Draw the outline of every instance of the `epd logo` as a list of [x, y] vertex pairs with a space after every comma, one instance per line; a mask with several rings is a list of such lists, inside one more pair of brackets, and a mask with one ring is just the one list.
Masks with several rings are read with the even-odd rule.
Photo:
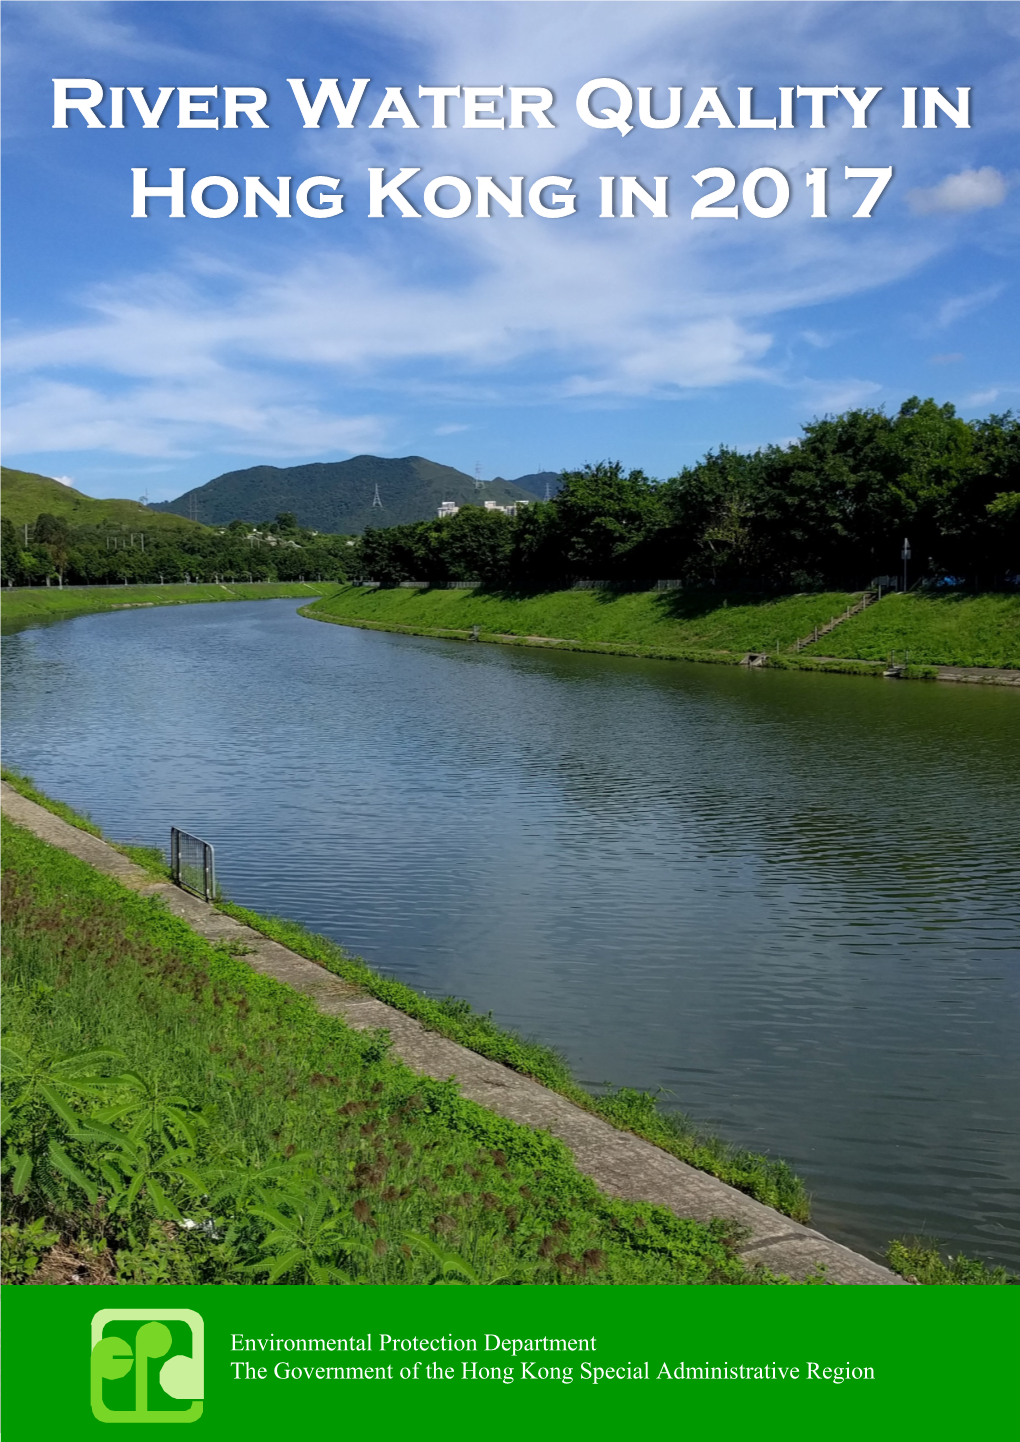
[[186, 1309], [162, 1310], [105, 1309], [94, 1314], [91, 1331], [91, 1407], [96, 1419], [110, 1423], [184, 1423], [197, 1421], [203, 1410], [204, 1382], [204, 1324], [200, 1314]]

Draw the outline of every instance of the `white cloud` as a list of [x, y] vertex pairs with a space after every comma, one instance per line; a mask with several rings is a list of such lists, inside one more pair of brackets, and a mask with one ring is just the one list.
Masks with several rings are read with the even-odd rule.
[[826, 333], [810, 329], [800, 331], [801, 338], [815, 349], [827, 349], [833, 345], [838, 338], [837, 333]]
[[[832, 28], [827, 6], [788, 6], [782, 28], [749, 27], [744, 6], [394, 5], [316, 7], [317, 18], [385, 38], [390, 30], [430, 83], [489, 80], [496, 71], [510, 83], [555, 82], [558, 126], [555, 132], [416, 131], [412, 155], [404, 131], [296, 132], [293, 144], [328, 174], [361, 175], [366, 164], [420, 163], [427, 173], [556, 173], [573, 176], [588, 208], [563, 222], [476, 220], [371, 223], [367, 241], [349, 198], [346, 218], [328, 222], [330, 239], [266, 235], [223, 248], [217, 229], [196, 221], [178, 258], [149, 273], [135, 270], [69, 298], [60, 326], [22, 325], [8, 343], [13, 451], [104, 449], [139, 456], [175, 457], [207, 450], [276, 458], [384, 446], [388, 421], [352, 393], [386, 395], [385, 410], [399, 415], [402, 399], [442, 401], [441, 416], [471, 401], [501, 402], [674, 395], [753, 379], [807, 394], [820, 409], [862, 402], [879, 389], [867, 379], [808, 382], [773, 355], [779, 316], [858, 294], [915, 273], [947, 243], [930, 233], [906, 236], [896, 224], [810, 223], [793, 212], [767, 224], [745, 217], [733, 228], [688, 223], [700, 131], [641, 135], [641, 172], [673, 175], [670, 221], [601, 222], [597, 217], [598, 174], [639, 165], [637, 140], [586, 129], [571, 118], [577, 84], [607, 70], [637, 83], [672, 83], [672, 65], [687, 83], [710, 76], [731, 103], [750, 59], [782, 73], [795, 38], [806, 74], [865, 73], [875, 44], [852, 25]], [[740, 172], [762, 162], [761, 135], [709, 131], [703, 144]], [[90, 7], [108, 29], [93, 32], [111, 55], [130, 55], [146, 38], [113, 7]], [[876, 106], [874, 130], [895, 162], [916, 137], [901, 133], [895, 105], [887, 128]], [[817, 162], [817, 136], [806, 128], [789, 138], [789, 170]], [[826, 137], [830, 165], [855, 161], [844, 126]], [[942, 325], [984, 302], [978, 292], [945, 303]], [[846, 331], [818, 329], [800, 333], [817, 350], [844, 338]], [[988, 167], [944, 180], [929, 196], [969, 177], [999, 176]], [[873, 24], [898, 31], [891, 11], [876, 11]], [[925, 43], [939, 28], [924, 9]], [[439, 425], [432, 434], [453, 435], [465, 425]]]
[[993, 403], [1001, 397], [1020, 394], [1020, 385], [1013, 383], [995, 385], [969, 395], [964, 399], [963, 404], [968, 407], [984, 407]]
[[946, 328], [994, 301], [1005, 291], [1005, 284], [997, 284], [948, 299], [939, 307], [934, 324], [939, 329]]
[[965, 170], [948, 176], [931, 188], [918, 188], [907, 193], [907, 201], [915, 214], [961, 213], [986, 208], [993, 208], [1003, 204], [1008, 190], [1008, 184], [1005, 177], [993, 167], [987, 166], [977, 170]]
[[870, 402], [874, 402], [883, 389], [877, 382], [854, 377], [811, 380], [801, 383], [798, 387], [808, 399], [814, 414], [837, 413], [846, 409], [865, 405]]
[[73, 488], [75, 483], [72, 477], [59, 475], [51, 478], [66, 486]]
[[110, 395], [94, 385], [71, 384], [42, 378], [34, 379], [9, 407], [6, 417], [6, 442], [13, 454], [102, 450], [129, 455], [183, 458], [207, 447], [221, 453], [272, 457], [317, 456], [337, 451], [353, 453], [378, 447], [384, 440], [384, 423], [376, 416], [345, 417], [327, 414], [296, 399], [283, 400], [278, 382], [242, 375], [219, 377], [215, 386], [163, 380]]

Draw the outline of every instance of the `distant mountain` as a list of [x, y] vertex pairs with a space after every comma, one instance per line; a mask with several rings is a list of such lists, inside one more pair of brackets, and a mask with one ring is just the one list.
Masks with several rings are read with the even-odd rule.
[[[545, 498], [547, 487], [550, 498], [556, 495], [560, 487], [561, 481], [561, 476], [559, 472], [542, 471], [518, 477], [512, 484], [534, 493], [541, 499]], [[503, 482], [503, 477], [496, 477], [495, 481]]]
[[342, 462], [314, 463], [284, 468], [257, 466], [224, 474], [170, 502], [156, 503], [152, 508], [199, 520], [208, 525], [224, 525], [237, 518], [254, 523], [273, 519], [278, 512], [293, 512], [300, 526], [330, 533], [356, 534], [368, 527], [382, 527], [434, 518], [441, 502], [473, 503], [539, 499], [545, 490], [537, 492], [500, 478], [477, 486], [474, 478], [453, 468], [416, 456], [394, 459], [363, 455]]
[[97, 499], [86, 495], [63, 483], [43, 475], [2, 467], [2, 516], [17, 525], [34, 522], [40, 514], [46, 513], [63, 518], [71, 527], [92, 526], [121, 526], [138, 531], [153, 529], [163, 531], [196, 529], [179, 515], [153, 516], [153, 508], [128, 499]]

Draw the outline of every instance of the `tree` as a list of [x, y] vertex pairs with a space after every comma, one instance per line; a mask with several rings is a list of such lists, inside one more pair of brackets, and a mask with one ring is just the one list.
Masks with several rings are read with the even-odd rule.
[[562, 537], [566, 569], [577, 576], [598, 579], [627, 575], [630, 555], [662, 521], [662, 513], [658, 488], [640, 469], [625, 473], [620, 462], [605, 461], [563, 473], [560, 490], [551, 504]]
[[479, 579], [489, 585], [501, 585], [508, 577], [513, 534], [513, 522], [502, 511], [488, 511], [480, 507], [463, 505], [456, 516], [430, 524], [428, 537], [443, 563], [449, 579], [458, 580]]

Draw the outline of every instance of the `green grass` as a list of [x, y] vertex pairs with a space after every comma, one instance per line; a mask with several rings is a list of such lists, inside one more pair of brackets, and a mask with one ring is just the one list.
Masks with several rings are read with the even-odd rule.
[[32, 779], [8, 767], [1, 767], [0, 777], [20, 794], [77, 828], [97, 837], [103, 837], [102, 831], [86, 814], [78, 812], [63, 802], [55, 800], [36, 788]]
[[981, 1261], [960, 1255], [943, 1258], [940, 1252], [939, 1243], [931, 1239], [915, 1237], [893, 1241], [887, 1252], [886, 1259], [890, 1268], [908, 1280], [924, 1285], [998, 1285], [1020, 1283], [1020, 1277], [1008, 1275], [1004, 1267], [989, 1267]]
[[909, 679], [933, 679], [939, 665], [1020, 668], [1020, 595], [890, 595], [797, 654], [790, 650], [794, 642], [841, 613], [860, 596], [841, 592], [765, 597], [686, 591], [664, 592], [561, 591], [524, 596], [478, 590], [366, 589], [346, 586], [301, 611], [312, 619], [463, 639], [478, 625], [482, 639], [534, 645], [549, 637], [568, 649], [735, 664], [749, 651], [768, 652], [770, 667], [877, 676], [892, 653], [900, 663], [909, 653]]
[[123, 499], [95, 499], [47, 476], [3, 467], [0, 509], [4, 518], [9, 519], [16, 525], [32, 524], [42, 512], [62, 517], [72, 526], [121, 525], [148, 532], [208, 531], [207, 526], [170, 513], [153, 512], [139, 502]]
[[836, 631], [804, 651], [807, 657], [816, 652], [874, 661], [887, 661], [891, 653], [901, 662], [906, 652], [914, 664], [1008, 668], [1020, 668], [1020, 594], [983, 594], [979, 595], [906, 593], [887, 595], [881, 602], [839, 626]]
[[494, 1023], [490, 1015], [477, 1014], [466, 1001], [452, 997], [437, 999], [426, 997], [394, 978], [383, 976], [330, 940], [284, 918], [269, 918], [227, 902], [220, 902], [220, 909], [301, 955], [307, 956], [386, 1003], [420, 1021], [425, 1027], [528, 1076], [620, 1127], [642, 1136], [691, 1165], [709, 1173], [804, 1223], [810, 1218], [810, 1202], [803, 1183], [783, 1161], [734, 1147], [698, 1127], [686, 1114], [665, 1110], [654, 1095], [628, 1088], [614, 1089], [595, 1097], [576, 1083], [563, 1059], [553, 1049]]
[[713, 652], [741, 656], [750, 650], [784, 649], [857, 599], [849, 593], [839, 592], [773, 597], [678, 590], [669, 592], [561, 591], [522, 596], [496, 592], [457, 590], [364, 589], [346, 586], [307, 612], [315, 617], [350, 618], [380, 624], [468, 631], [477, 624], [484, 634], [547, 637], [618, 647], [663, 648], [670, 651]]
[[5, 1129], [3, 1169], [3, 1256], [11, 1280], [62, 1280], [77, 1267], [94, 1280], [185, 1283], [332, 1282], [738, 1283], [776, 1280], [748, 1269], [733, 1255], [733, 1227], [682, 1220], [662, 1208], [610, 1200], [577, 1170], [566, 1147], [546, 1134], [507, 1121], [458, 1096], [455, 1085], [422, 1079], [388, 1056], [386, 1034], [358, 1034], [308, 1001], [195, 935], [157, 900], [142, 897], [4, 820]]
[[331, 582], [273, 582], [261, 583], [225, 582], [221, 583], [71, 587], [40, 587], [0, 590], [0, 614], [5, 625], [34, 619], [147, 606], [281, 598], [308, 598], [332, 592], [336, 586]]
[[31, 779], [6, 766], [0, 768], [0, 777], [18, 793], [77, 828], [102, 839], [109, 845], [161, 879], [169, 878], [170, 872], [166, 857], [159, 848], [127, 843], [119, 843], [110, 841], [88, 815], [77, 811], [65, 803], [55, 800], [37, 788]]
[[[529, 1076], [617, 1126], [645, 1137], [675, 1156], [803, 1222], [809, 1221], [810, 1203], [803, 1183], [783, 1161], [737, 1148], [707, 1132], [684, 1113], [664, 1110], [656, 1096], [624, 1087], [595, 1097], [577, 1084], [562, 1057], [555, 1050], [494, 1023], [490, 1014], [477, 1014], [467, 1001], [452, 997], [437, 999], [422, 995], [395, 978], [385, 977], [332, 941], [288, 919], [265, 916], [223, 900], [220, 910], [299, 954], [309, 958], [451, 1040]], [[100, 829], [87, 817], [38, 790], [30, 779], [4, 767], [1, 775], [16, 791], [81, 829], [102, 837]], [[160, 878], [169, 875], [164, 856], [157, 849], [109, 843]]]

